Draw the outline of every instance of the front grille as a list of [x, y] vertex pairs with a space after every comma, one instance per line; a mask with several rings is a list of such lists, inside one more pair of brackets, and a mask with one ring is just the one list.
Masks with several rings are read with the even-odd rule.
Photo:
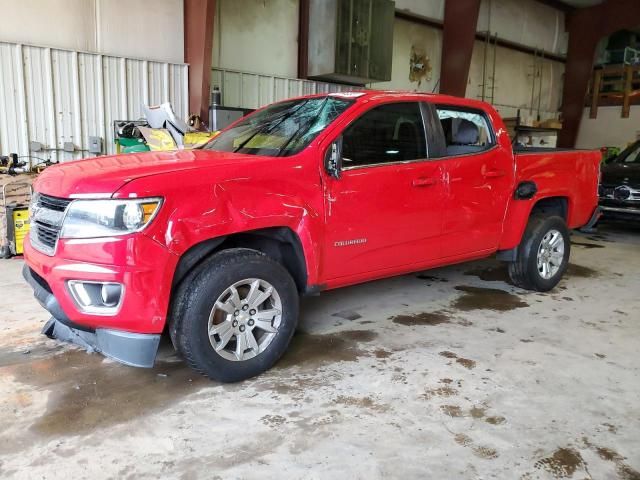
[[47, 225], [41, 222], [36, 222], [36, 233], [38, 241], [49, 248], [53, 249], [54, 247], [60, 232], [60, 227]]
[[615, 187], [605, 186], [600, 186], [599, 192], [599, 196], [601, 197], [608, 198], [613, 198], [613, 192]]
[[60, 198], [41, 194], [37, 194], [36, 201], [33, 210], [32, 229], [30, 235], [31, 244], [36, 249], [48, 255], [53, 255], [60, 232], [66, 209], [72, 200]]
[[608, 199], [624, 201], [640, 201], [640, 190], [626, 185], [601, 185], [599, 188], [599, 197], [604, 200], [604, 199]]
[[64, 212], [66, 208], [72, 200], [50, 196], [42, 194], [39, 194], [38, 199], [38, 206], [47, 209], [62, 212]]

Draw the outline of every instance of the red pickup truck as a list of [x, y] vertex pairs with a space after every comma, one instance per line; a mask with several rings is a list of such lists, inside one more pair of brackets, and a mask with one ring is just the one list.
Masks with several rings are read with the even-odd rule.
[[24, 276], [52, 317], [42, 332], [51, 337], [80, 344], [129, 365], [152, 367], [162, 332], [168, 332], [176, 349], [194, 369], [218, 381], [239, 381], [267, 370], [283, 355], [297, 326], [299, 294], [306, 294], [494, 255], [509, 263], [510, 276], [517, 286], [540, 291], [552, 289], [566, 271], [570, 250], [569, 229], [584, 226], [596, 215], [600, 153], [587, 151], [513, 151], [506, 128], [494, 108], [482, 102], [440, 95], [368, 91], [302, 97], [273, 104], [236, 122], [199, 150], [100, 157], [50, 167], [34, 183], [31, 232], [25, 246]]

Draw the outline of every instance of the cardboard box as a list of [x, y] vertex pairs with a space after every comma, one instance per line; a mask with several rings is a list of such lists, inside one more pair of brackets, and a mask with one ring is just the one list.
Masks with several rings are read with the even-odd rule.
[[561, 129], [562, 127], [562, 123], [557, 119], [550, 119], [540, 122], [540, 127], [545, 128]]
[[31, 193], [31, 186], [36, 175], [31, 174], [24, 174], [12, 176], [2, 174], [0, 177], [0, 247], [5, 247], [8, 243], [8, 231], [7, 229], [6, 206], [12, 206], [21, 205], [28, 206], [30, 201]]

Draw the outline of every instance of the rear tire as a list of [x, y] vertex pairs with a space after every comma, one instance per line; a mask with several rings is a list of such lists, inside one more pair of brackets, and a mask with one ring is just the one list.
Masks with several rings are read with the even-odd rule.
[[173, 310], [171, 333], [175, 346], [192, 368], [211, 379], [222, 382], [237, 382], [257, 375], [267, 370], [280, 359], [288, 346], [295, 330], [298, 318], [298, 294], [294, 281], [282, 265], [258, 251], [240, 248], [225, 250], [216, 254], [189, 274], [176, 294]]
[[516, 260], [508, 265], [509, 276], [514, 284], [525, 289], [544, 292], [552, 289], [559, 283], [567, 268], [570, 255], [570, 238], [569, 231], [562, 217], [556, 216], [545, 217], [536, 216], [531, 218], [527, 226], [521, 242], [519, 246]]

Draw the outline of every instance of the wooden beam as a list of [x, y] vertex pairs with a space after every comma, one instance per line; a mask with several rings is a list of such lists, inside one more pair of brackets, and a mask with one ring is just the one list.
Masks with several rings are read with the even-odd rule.
[[299, 11], [298, 34], [298, 65], [297, 63], [298, 78], [305, 79], [308, 77], [308, 53], [309, 31], [310, 0], [299, 0]]
[[476, 33], [476, 29], [480, 5], [480, 0], [446, 0], [444, 17], [440, 88], [440, 92], [461, 97], [465, 96]]
[[199, 114], [203, 121], [208, 122], [208, 111], [209, 105], [213, 40], [213, 29], [215, 13], [215, 0], [184, 0], [184, 35], [185, 63], [189, 63], [189, 114]]
[[618, 30], [636, 28], [640, 23], [640, 0], [609, 0], [601, 4], [591, 7], [574, 10], [568, 17], [569, 43], [563, 90], [562, 110], [563, 122], [563, 128], [558, 137], [558, 146], [567, 148], [574, 147], [577, 137], [583, 112], [589, 82], [593, 69], [596, 47], [600, 39], [613, 33]]

